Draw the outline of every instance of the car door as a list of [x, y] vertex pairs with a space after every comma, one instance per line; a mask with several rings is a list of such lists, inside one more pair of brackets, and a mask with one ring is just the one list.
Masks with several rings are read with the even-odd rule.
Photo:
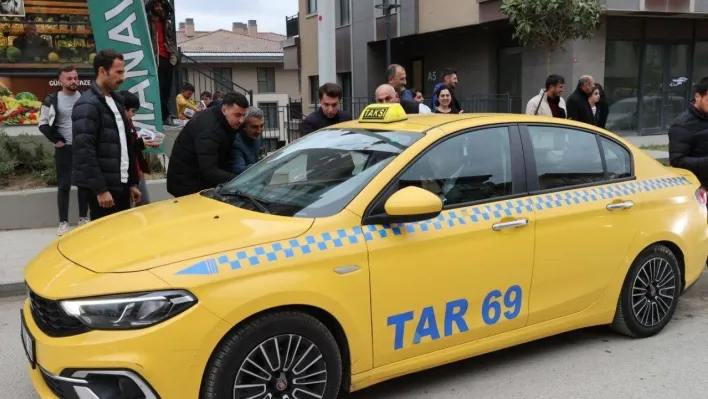
[[602, 135], [576, 128], [559, 126], [529, 125], [521, 127], [530, 195], [529, 200], [536, 212], [534, 265], [528, 324], [535, 324], [580, 312], [589, 307], [597, 301], [626, 255], [637, 231], [635, 225], [637, 209], [641, 204], [641, 193], [633, 182], [633, 170], [631, 152], [620, 143]]
[[443, 198], [444, 208], [439, 217], [424, 221], [391, 226], [379, 225], [363, 225], [369, 253], [375, 366], [377, 367], [523, 327], [526, 322], [534, 243], [534, 214], [530, 207], [525, 207], [521, 198], [526, 190], [518, 127], [498, 126], [464, 132], [439, 140], [411, 162], [371, 206], [368, 215], [385, 215], [383, 205], [386, 199], [397, 190], [413, 185], [427, 189]]

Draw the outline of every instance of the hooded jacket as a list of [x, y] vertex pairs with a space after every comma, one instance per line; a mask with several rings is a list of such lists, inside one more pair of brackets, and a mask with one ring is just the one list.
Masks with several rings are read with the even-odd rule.
[[695, 174], [704, 187], [708, 187], [708, 115], [700, 110], [695, 105], [695, 101], [691, 101], [686, 111], [679, 115], [669, 130], [669, 151], [670, 165], [674, 167], [686, 169]]

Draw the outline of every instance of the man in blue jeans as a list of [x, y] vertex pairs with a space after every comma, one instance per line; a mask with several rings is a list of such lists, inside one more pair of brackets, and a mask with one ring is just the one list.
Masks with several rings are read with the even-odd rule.
[[[63, 67], [59, 70], [58, 79], [61, 85], [61, 90], [50, 94], [45, 98], [40, 110], [39, 129], [47, 139], [53, 143], [55, 148], [55, 161], [57, 177], [57, 200], [59, 219], [58, 235], [61, 236], [69, 231], [69, 212], [70, 194], [72, 183], [72, 174], [73, 157], [72, 148], [72, 112], [74, 105], [81, 95], [78, 91], [79, 76], [76, 69], [71, 65]], [[79, 215], [79, 226], [88, 223], [88, 198], [84, 192], [78, 191]]]
[[248, 109], [243, 122], [234, 140], [232, 150], [232, 173], [238, 175], [260, 160], [260, 150], [262, 146], [261, 136], [264, 129], [264, 114], [262, 110], [254, 106]]

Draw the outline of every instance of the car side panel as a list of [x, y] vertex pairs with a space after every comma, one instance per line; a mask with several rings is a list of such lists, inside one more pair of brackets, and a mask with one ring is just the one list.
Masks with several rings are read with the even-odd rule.
[[[351, 357], [352, 374], [372, 369], [372, 354], [368, 259], [365, 241], [360, 233], [361, 229], [342, 227], [359, 225], [361, 219], [347, 211], [335, 217], [318, 219], [310, 230], [295, 240], [267, 244], [245, 249], [234, 253], [217, 254], [208, 258], [192, 260], [193, 264], [206, 262], [218, 268], [217, 273], [209, 275], [179, 275], [189, 265], [181, 264], [152, 270], [156, 275], [174, 286], [189, 285], [203, 306], [230, 324], [235, 325], [258, 313], [279, 307], [290, 306], [308, 306], [321, 309], [334, 317], [341, 325], [347, 338]], [[232, 261], [240, 259], [244, 250], [247, 255], [234, 270], [230, 264], [222, 264], [219, 258], [226, 257]], [[356, 270], [341, 275], [335, 269], [351, 266]], [[252, 260], [259, 261], [257, 265], [250, 265]]]

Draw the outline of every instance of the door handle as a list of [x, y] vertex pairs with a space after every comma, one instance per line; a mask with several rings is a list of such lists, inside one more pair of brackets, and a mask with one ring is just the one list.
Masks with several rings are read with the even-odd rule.
[[609, 204], [606, 206], [607, 210], [611, 211], [627, 209], [632, 208], [634, 205], [633, 201], [625, 201], [623, 202], [617, 203], [613, 203]]
[[519, 219], [514, 221], [498, 223], [493, 225], [492, 228], [495, 231], [499, 231], [507, 229], [518, 228], [527, 226], [529, 223], [528, 219]]

